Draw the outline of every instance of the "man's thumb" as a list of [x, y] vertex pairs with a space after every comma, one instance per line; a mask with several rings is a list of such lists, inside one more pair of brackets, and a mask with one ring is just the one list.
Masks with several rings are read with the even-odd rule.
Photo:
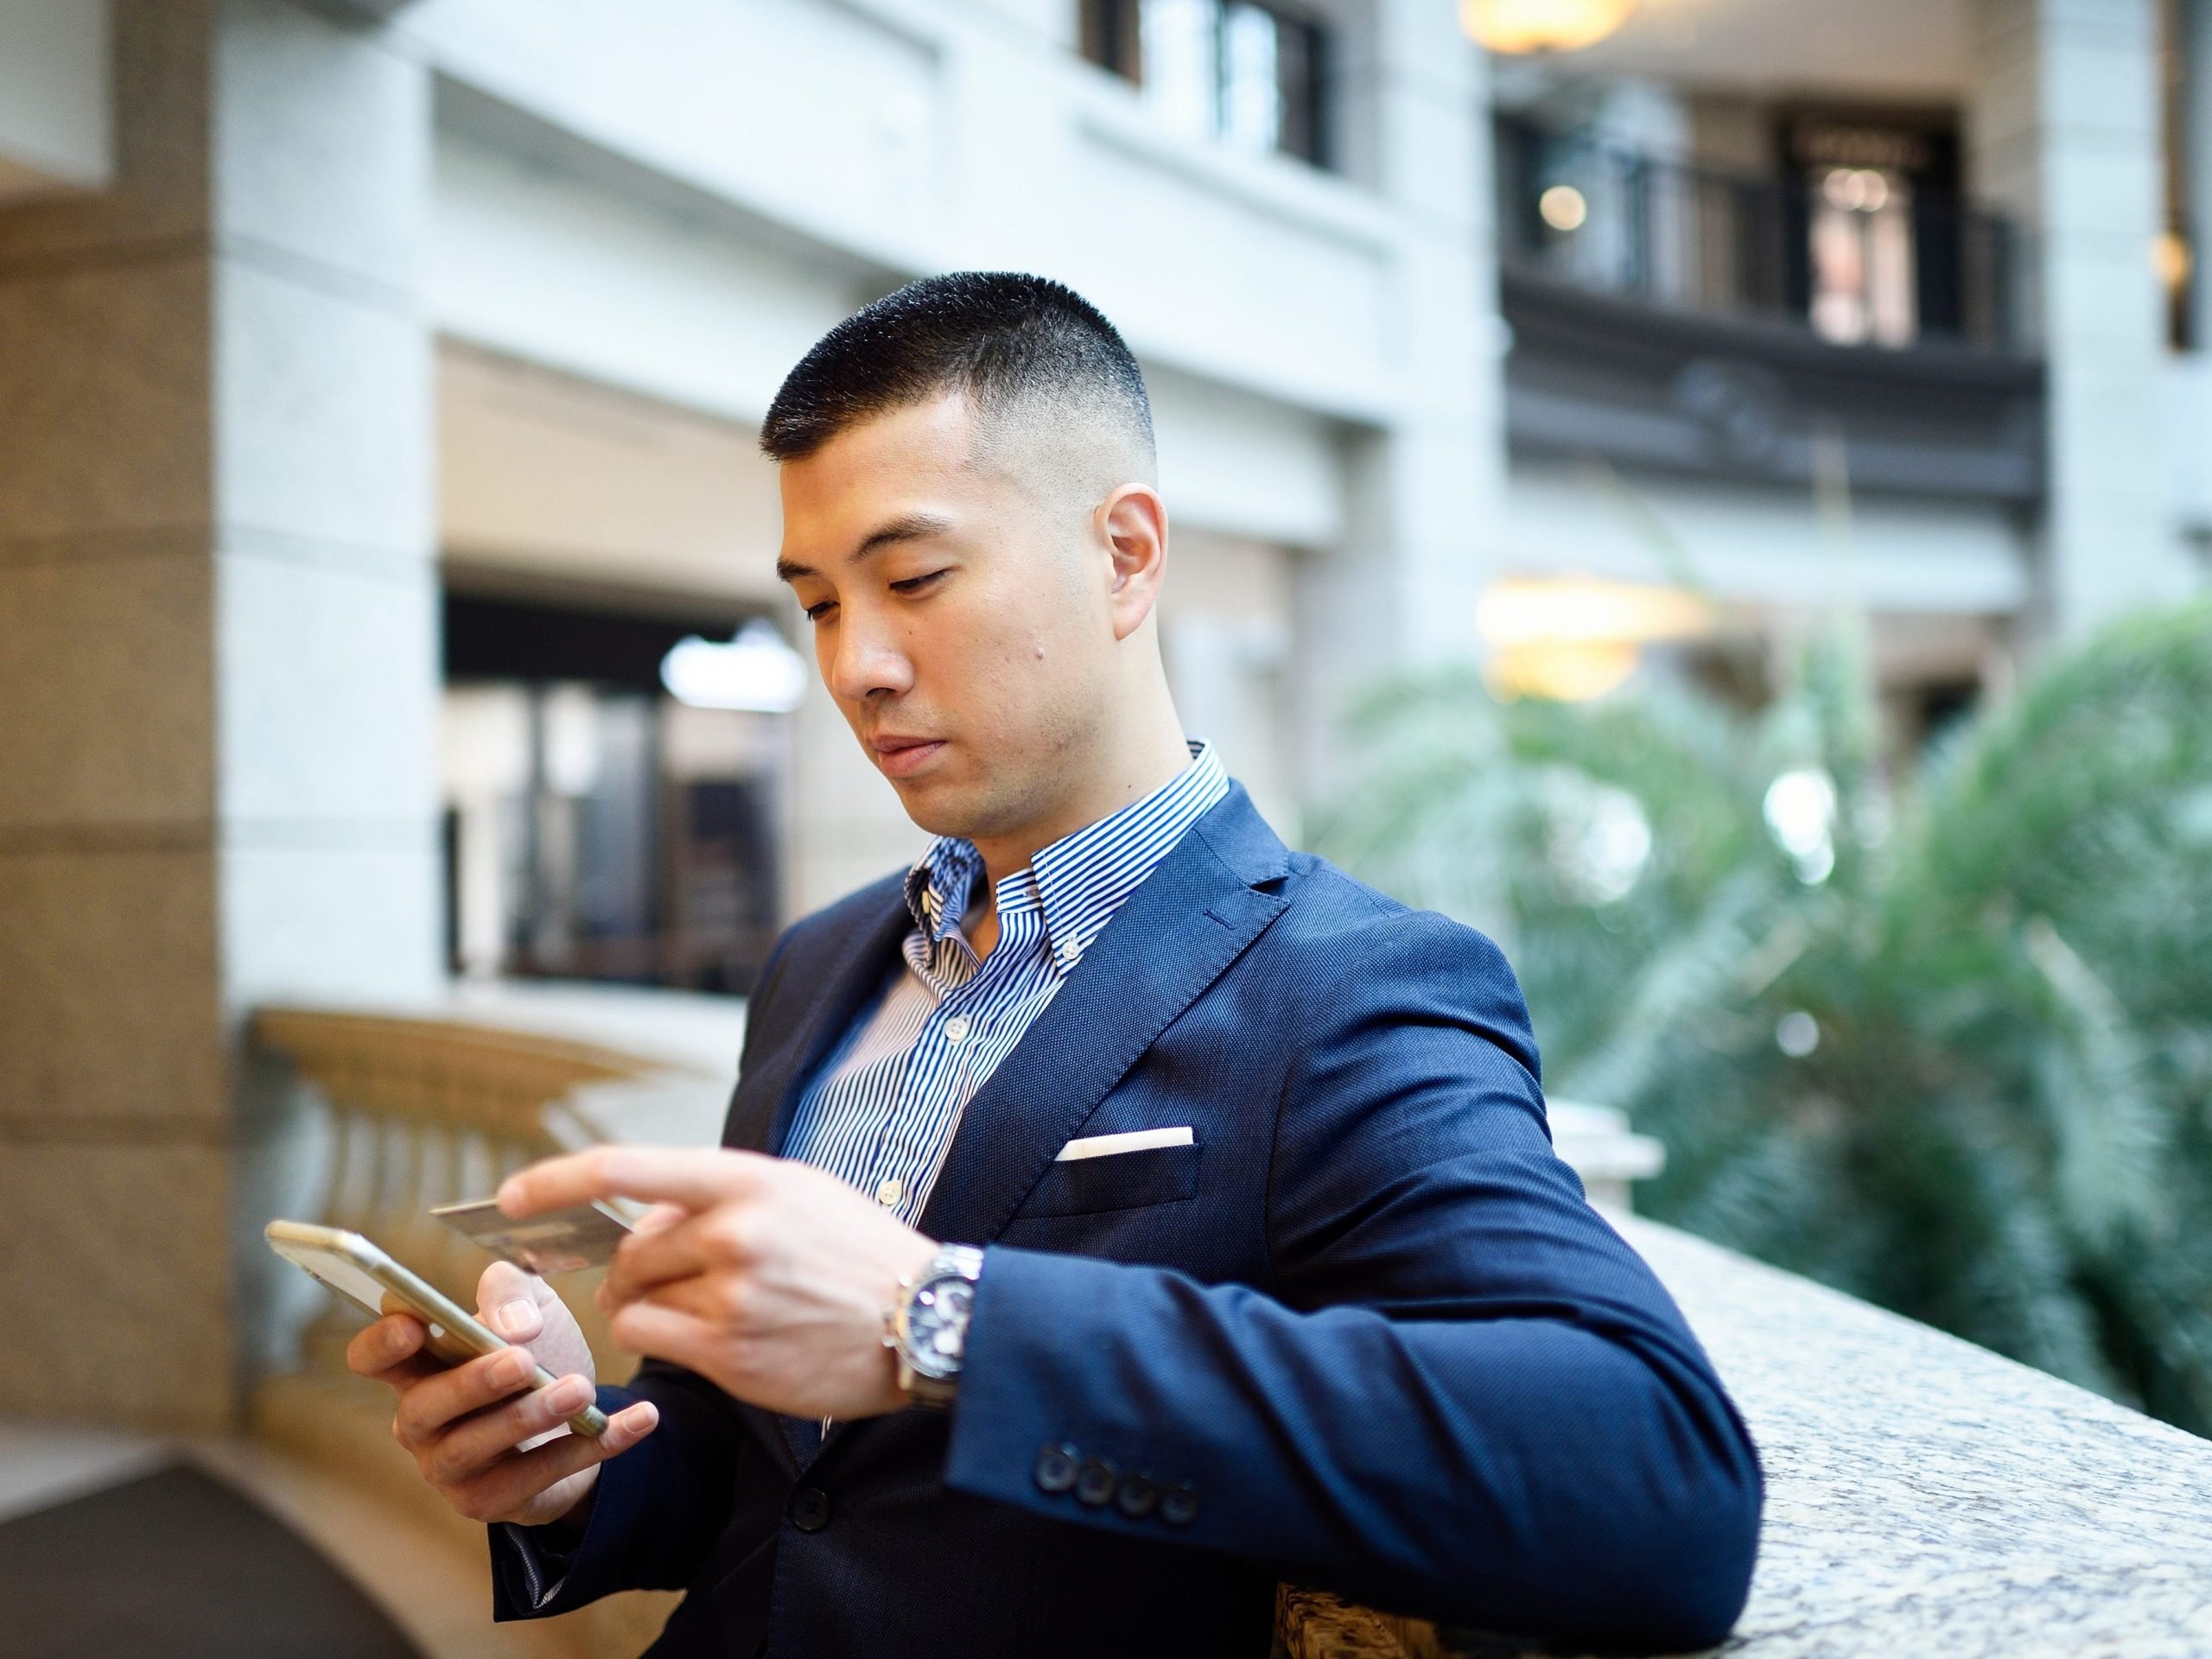
[[502, 1261], [491, 1263], [480, 1278], [478, 1288], [479, 1315], [492, 1330], [510, 1342], [528, 1343], [543, 1329], [538, 1293], [543, 1283], [510, 1262]]

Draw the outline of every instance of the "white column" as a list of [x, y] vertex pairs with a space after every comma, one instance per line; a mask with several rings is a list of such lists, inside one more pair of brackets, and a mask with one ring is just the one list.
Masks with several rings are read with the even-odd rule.
[[2212, 352], [2212, 264], [2208, 264], [2208, 254], [2212, 254], [2212, 0], [2177, 0], [2173, 14], [2179, 31], [2176, 45], [2180, 61], [2180, 118], [2183, 175], [2181, 183], [2181, 205], [2196, 265], [2191, 283], [2191, 342], [2197, 353]]
[[2154, 0], [1976, 0], [1967, 135], [1969, 186], [2020, 221], [2048, 370], [2048, 498], [2042, 531], [2037, 630], [2057, 638], [2076, 637], [2122, 613], [2186, 593], [2190, 567], [2173, 527], [2163, 444], [2166, 351], [2163, 296], [2152, 258], [2162, 223], [2158, 7]]
[[1476, 601], [1489, 578], [1503, 509], [1503, 328], [1497, 312], [1486, 62], [1458, 29], [1452, 8], [1426, 0], [1380, 0], [1362, 53], [1345, 53], [1340, 122], [1350, 169], [1388, 200], [1402, 226], [1395, 308], [1396, 404], [1386, 429], [1352, 445], [1351, 524], [1344, 547], [1310, 562], [1302, 594], [1299, 652], [1306, 749], [1326, 757], [1337, 715], [1361, 684], [1416, 664], [1476, 657]]

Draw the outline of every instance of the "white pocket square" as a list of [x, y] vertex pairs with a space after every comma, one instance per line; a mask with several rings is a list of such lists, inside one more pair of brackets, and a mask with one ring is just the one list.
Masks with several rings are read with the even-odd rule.
[[1195, 1143], [1192, 1130], [1188, 1125], [1127, 1132], [1079, 1138], [1069, 1141], [1057, 1155], [1056, 1161], [1072, 1161], [1169, 1147], [1187, 1146]]

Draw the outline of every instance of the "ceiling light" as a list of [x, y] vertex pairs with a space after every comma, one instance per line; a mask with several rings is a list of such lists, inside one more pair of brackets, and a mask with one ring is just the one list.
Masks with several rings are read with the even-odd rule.
[[1637, 9], [1640, 0], [1459, 0], [1459, 16], [1464, 30], [1489, 51], [1513, 54], [1547, 52], [1571, 52], [1588, 47], [1614, 34]]
[[1508, 578], [1487, 588], [1478, 603], [1477, 623], [1491, 652], [1484, 675], [1497, 695], [1582, 701], [1601, 696], [1625, 682], [1637, 671], [1643, 645], [1705, 638], [1715, 631], [1713, 607], [1695, 594], [1678, 589], [1580, 577]]
[[1587, 219], [1587, 203], [1582, 193], [1573, 186], [1567, 184], [1554, 184], [1542, 192], [1538, 201], [1539, 213], [1546, 224], [1556, 232], [1571, 232], [1580, 228]]
[[671, 695], [693, 707], [766, 713], [785, 713], [796, 708], [804, 695], [806, 668], [804, 659], [785, 643], [773, 624], [757, 617], [747, 622], [729, 642], [712, 642], [695, 635], [687, 637], [671, 648], [661, 664], [661, 680]]

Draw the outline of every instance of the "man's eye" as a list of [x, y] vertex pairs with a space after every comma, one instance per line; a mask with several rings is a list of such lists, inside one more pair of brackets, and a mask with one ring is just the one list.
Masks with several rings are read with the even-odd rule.
[[804, 607], [804, 613], [810, 621], [819, 622], [835, 607], [835, 601], [826, 600]]
[[889, 584], [893, 591], [905, 594], [920, 592], [949, 573], [944, 569], [938, 569], [918, 575], [894, 582]]

